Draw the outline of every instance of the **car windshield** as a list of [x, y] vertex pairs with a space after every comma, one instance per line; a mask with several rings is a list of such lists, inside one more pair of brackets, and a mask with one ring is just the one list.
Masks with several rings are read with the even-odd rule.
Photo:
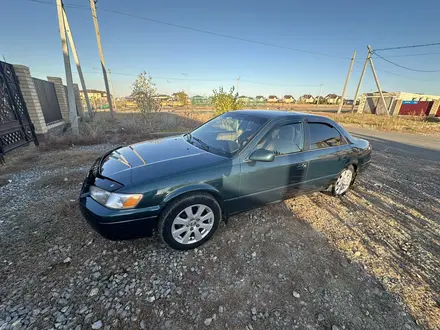
[[267, 121], [267, 119], [252, 115], [235, 112], [226, 113], [215, 118], [191, 132], [185, 135], [188, 142], [193, 144], [200, 148], [222, 156], [231, 157], [234, 155], [248, 143]]

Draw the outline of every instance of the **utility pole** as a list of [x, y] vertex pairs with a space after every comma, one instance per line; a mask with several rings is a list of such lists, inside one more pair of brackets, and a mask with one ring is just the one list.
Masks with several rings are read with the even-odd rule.
[[366, 69], [368, 64], [370, 64], [376, 84], [377, 87], [380, 94], [380, 96], [381, 100], [384, 105], [387, 115], [389, 115], [389, 111], [384, 98], [383, 94], [374, 66], [373, 61], [371, 57], [373, 50], [369, 44], [367, 47], [368, 48], [368, 52], [360, 78], [358, 84], [351, 112], [352, 111], [353, 113], [356, 102], [356, 101], [359, 95], [360, 90], [364, 77]]
[[356, 50], [355, 50], [351, 59], [351, 60], [348, 73], [347, 74], [346, 80], [344, 85], [343, 90], [341, 97], [341, 101], [339, 105], [337, 113], [339, 114], [342, 112], [342, 108], [344, 101], [345, 96], [347, 87], [349, 82], [353, 66], [355, 58], [356, 58]]
[[239, 90], [240, 80], [240, 75], [237, 79], [237, 94], [239, 94]]
[[79, 134], [78, 120], [77, 113], [76, 104], [73, 86], [72, 72], [71, 70], [69, 52], [67, 43], [66, 36], [65, 24], [63, 16], [63, 7], [62, 0], [56, 0], [58, 21], [59, 21], [59, 28], [62, 46], [67, 86], [68, 98], [69, 118], [71, 125], [73, 133], [77, 135]]
[[113, 109], [110, 90], [107, 75], [107, 71], [105, 66], [103, 50], [102, 47], [98, 21], [97, 17], [95, 4], [95, 0], [89, 0], [91, 8], [94, 24], [96, 36], [98, 47], [100, 58], [103, 75], [104, 79], [107, 96], [108, 103], [111, 116], [113, 117]]
[[320, 98], [322, 90], [322, 86], [324, 85], [320, 84], [319, 94], [318, 95], [317, 102], [315, 107], [317, 108], [319, 103]]
[[[388, 109], [388, 107], [385, 101], [383, 93], [378, 79], [371, 56], [369, 57], [369, 61], [377, 87], [380, 94], [381, 99], [384, 105], [385, 110], [387, 115], [389, 116], [390, 115]], [[370, 54], [373, 52], [373, 51], [370, 45], [367, 46]], [[379, 102], [377, 103], [376, 109], [378, 108]]]
[[117, 106], [116, 104], [114, 90], [113, 83], [110, 69], [108, 69], [108, 73], [110, 78], [111, 94], [112, 96], [113, 94], [113, 100], [115, 108], [115, 111], [117, 111]]
[[369, 62], [369, 59], [371, 56], [370, 50], [369, 49], [361, 74], [356, 91], [355, 95], [354, 100], [351, 111], [352, 113], [354, 112], [354, 108], [356, 104], [357, 99], [359, 95], [360, 89], [363, 81], [367, 66]]
[[78, 54], [76, 50], [75, 44], [74, 41], [68, 21], [66, 13], [63, 7], [63, 17], [65, 25], [67, 35], [71, 48], [76, 65], [81, 84], [83, 91], [87, 107], [90, 118], [92, 118], [93, 114], [88, 95], [86, 86], [81, 67]]

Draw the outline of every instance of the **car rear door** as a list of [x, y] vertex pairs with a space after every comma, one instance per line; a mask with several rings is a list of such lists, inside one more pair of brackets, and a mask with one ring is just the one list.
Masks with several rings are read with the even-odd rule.
[[[244, 210], [263, 205], [272, 202], [288, 198], [300, 193], [302, 188], [302, 183], [306, 180], [307, 170], [307, 162], [303, 153], [305, 137], [304, 126], [303, 122], [292, 122], [278, 125], [268, 132], [251, 150], [243, 160], [241, 167], [240, 194], [239, 206], [240, 210]], [[273, 162], [259, 162], [251, 161], [247, 158], [251, 153], [258, 149], [264, 149], [276, 152], [276, 155]]]
[[307, 183], [304, 187], [308, 190], [318, 190], [325, 189], [339, 174], [349, 161], [351, 150], [351, 146], [341, 134], [338, 129], [329, 123], [325, 122], [315, 122], [311, 121], [306, 124], [308, 137], [307, 154], [306, 160], [308, 160]]

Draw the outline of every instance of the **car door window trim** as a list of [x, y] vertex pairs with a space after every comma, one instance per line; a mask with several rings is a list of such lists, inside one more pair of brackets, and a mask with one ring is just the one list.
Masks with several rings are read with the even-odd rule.
[[296, 121], [284, 122], [280, 123], [268, 131], [263, 137], [258, 140], [257, 145], [252, 148], [243, 160], [243, 163], [253, 162], [249, 159], [250, 156], [257, 148], [258, 143], [264, 139], [276, 129], [280, 128], [281, 127], [289, 125], [300, 124], [302, 129], [302, 133], [303, 143], [302, 150], [295, 152], [293, 152], [286, 154], [275, 155], [275, 158], [286, 156], [290, 156], [294, 155], [299, 154], [305, 151], [306, 143], [305, 124], [303, 120], [294, 120]]
[[314, 121], [310, 122], [308, 121], [307, 123], [307, 127], [309, 135], [310, 135], [310, 124], [319, 124], [329, 126], [330, 128], [334, 128], [339, 134], [341, 138], [341, 142], [343, 141], [346, 143], [340, 143], [342, 144], [335, 146], [330, 146], [322, 148], [312, 149], [311, 148], [311, 144], [309, 140], [308, 150], [306, 151], [325, 150], [331, 148], [340, 147], [346, 145], [350, 145], [351, 143], [346, 139], [345, 135], [341, 134], [340, 130], [336, 127], [328, 123], [319, 121]]

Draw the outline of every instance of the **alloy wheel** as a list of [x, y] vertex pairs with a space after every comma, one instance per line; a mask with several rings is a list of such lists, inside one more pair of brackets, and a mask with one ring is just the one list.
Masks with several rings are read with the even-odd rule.
[[351, 170], [347, 168], [341, 174], [338, 178], [335, 184], [335, 191], [336, 195], [341, 195], [347, 191], [350, 186], [352, 180], [353, 174]]
[[213, 227], [214, 223], [214, 214], [211, 208], [202, 204], [195, 204], [185, 208], [180, 212], [178, 214], [173, 221], [171, 228], [172, 237], [178, 242], [182, 244], [193, 244], [200, 241], [206, 236], [207, 236]]

